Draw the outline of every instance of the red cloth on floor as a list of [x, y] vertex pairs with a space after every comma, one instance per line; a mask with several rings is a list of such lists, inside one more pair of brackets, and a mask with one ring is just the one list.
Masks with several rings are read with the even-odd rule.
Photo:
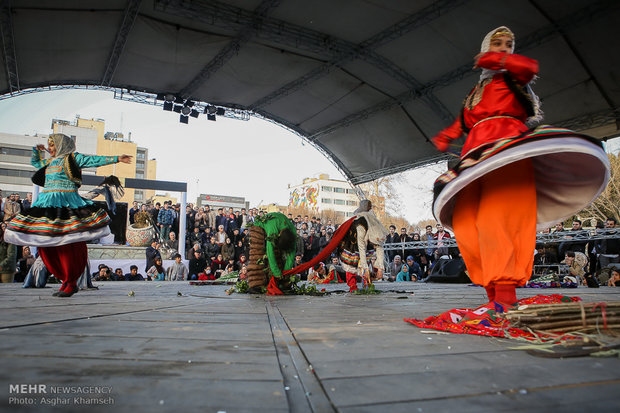
[[283, 293], [278, 287], [275, 281], [275, 277], [271, 277], [267, 289], [267, 291], [266, 295], [283, 295]]
[[88, 251], [86, 241], [53, 247], [38, 247], [39, 254], [48, 270], [58, 279], [75, 288], [77, 280], [83, 273], [87, 263], [88, 257]]
[[[503, 313], [507, 308], [496, 302], [491, 302], [474, 309], [453, 309], [435, 316], [429, 317], [423, 320], [413, 319], [403, 319], [420, 328], [427, 328], [461, 334], [469, 334], [507, 338], [514, 337], [522, 337], [532, 340], [557, 338], [563, 334], [556, 334], [534, 333], [517, 328], [511, 327], [508, 321], [498, 316], [498, 313]], [[580, 297], [571, 297], [559, 295], [551, 295], [547, 296], [540, 295], [519, 300], [517, 305], [536, 304], [544, 304], [581, 301]], [[566, 339], [571, 336], [564, 335]]]
[[333, 251], [337, 248], [341, 241], [347, 233], [353, 222], [356, 218], [356, 215], [340, 225], [338, 229], [333, 234], [331, 241], [324, 249], [320, 251], [318, 255], [311, 260], [305, 263], [291, 269], [283, 272], [283, 276], [294, 275], [306, 270], [321, 262], [325, 261]]

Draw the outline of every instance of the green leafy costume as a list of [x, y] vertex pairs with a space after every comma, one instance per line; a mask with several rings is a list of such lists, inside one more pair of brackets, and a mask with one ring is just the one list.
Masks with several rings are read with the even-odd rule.
[[[296, 249], [296, 244], [293, 242], [289, 249], [281, 250], [278, 246], [278, 241], [282, 231], [288, 229], [296, 238], [296, 229], [292, 222], [282, 213], [274, 212], [256, 218], [253, 225], [262, 228], [266, 234], [266, 253], [268, 260], [270, 270], [273, 275], [278, 278], [282, 277], [282, 272], [293, 268], [294, 264]], [[280, 252], [285, 266], [281, 269], [278, 266], [278, 258], [276, 250]]]

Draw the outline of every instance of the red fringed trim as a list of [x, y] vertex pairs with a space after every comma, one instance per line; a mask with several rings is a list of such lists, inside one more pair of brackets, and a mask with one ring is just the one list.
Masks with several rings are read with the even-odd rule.
[[271, 277], [267, 289], [267, 291], [266, 295], [283, 295], [283, 293], [278, 287], [275, 281], [275, 277]]
[[594, 312], [597, 307], [600, 307], [603, 320], [604, 324], [604, 329], [607, 330], [607, 326], [606, 307], [606, 303], [604, 302], [599, 302], [601, 303], [596, 303], [593, 307], [591, 311]]

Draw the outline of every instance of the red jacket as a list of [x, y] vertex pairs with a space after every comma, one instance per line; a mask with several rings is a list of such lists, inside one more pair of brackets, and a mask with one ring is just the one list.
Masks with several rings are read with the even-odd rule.
[[[528, 129], [524, 122], [529, 117], [525, 107], [506, 80], [504, 73], [499, 73], [490, 78], [479, 82], [466, 98], [462, 115], [450, 126], [441, 131], [433, 140], [438, 149], [443, 151], [447, 150], [449, 142], [460, 137], [465, 131], [469, 130], [466, 141], [461, 153], [461, 157], [473, 149], [483, 144], [504, 138], [517, 136]], [[478, 60], [478, 66], [487, 69], [496, 70], [505, 69], [510, 77], [518, 87], [525, 85], [531, 81], [538, 72], [538, 61], [519, 55], [494, 52], [487, 52]]]

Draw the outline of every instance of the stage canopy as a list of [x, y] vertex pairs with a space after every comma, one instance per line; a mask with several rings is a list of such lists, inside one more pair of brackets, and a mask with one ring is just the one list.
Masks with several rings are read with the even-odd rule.
[[534, 88], [542, 100], [546, 123], [587, 131], [602, 139], [617, 134], [620, 111], [620, 55], [617, 42], [620, 37], [620, 2], [581, 0], [436, 0], [192, 0], [2, 0], [0, 23], [2, 42], [0, 85], [1, 98], [67, 86], [115, 90], [119, 98], [163, 105], [168, 93], [169, 105], [195, 116], [259, 116], [276, 122], [299, 134], [326, 154], [354, 184], [445, 159], [428, 140], [454, 119], [466, 94], [475, 83], [479, 73], [472, 70], [473, 56], [478, 53], [482, 37], [496, 26], [507, 25], [517, 34], [516, 51], [540, 61], [540, 76]]

